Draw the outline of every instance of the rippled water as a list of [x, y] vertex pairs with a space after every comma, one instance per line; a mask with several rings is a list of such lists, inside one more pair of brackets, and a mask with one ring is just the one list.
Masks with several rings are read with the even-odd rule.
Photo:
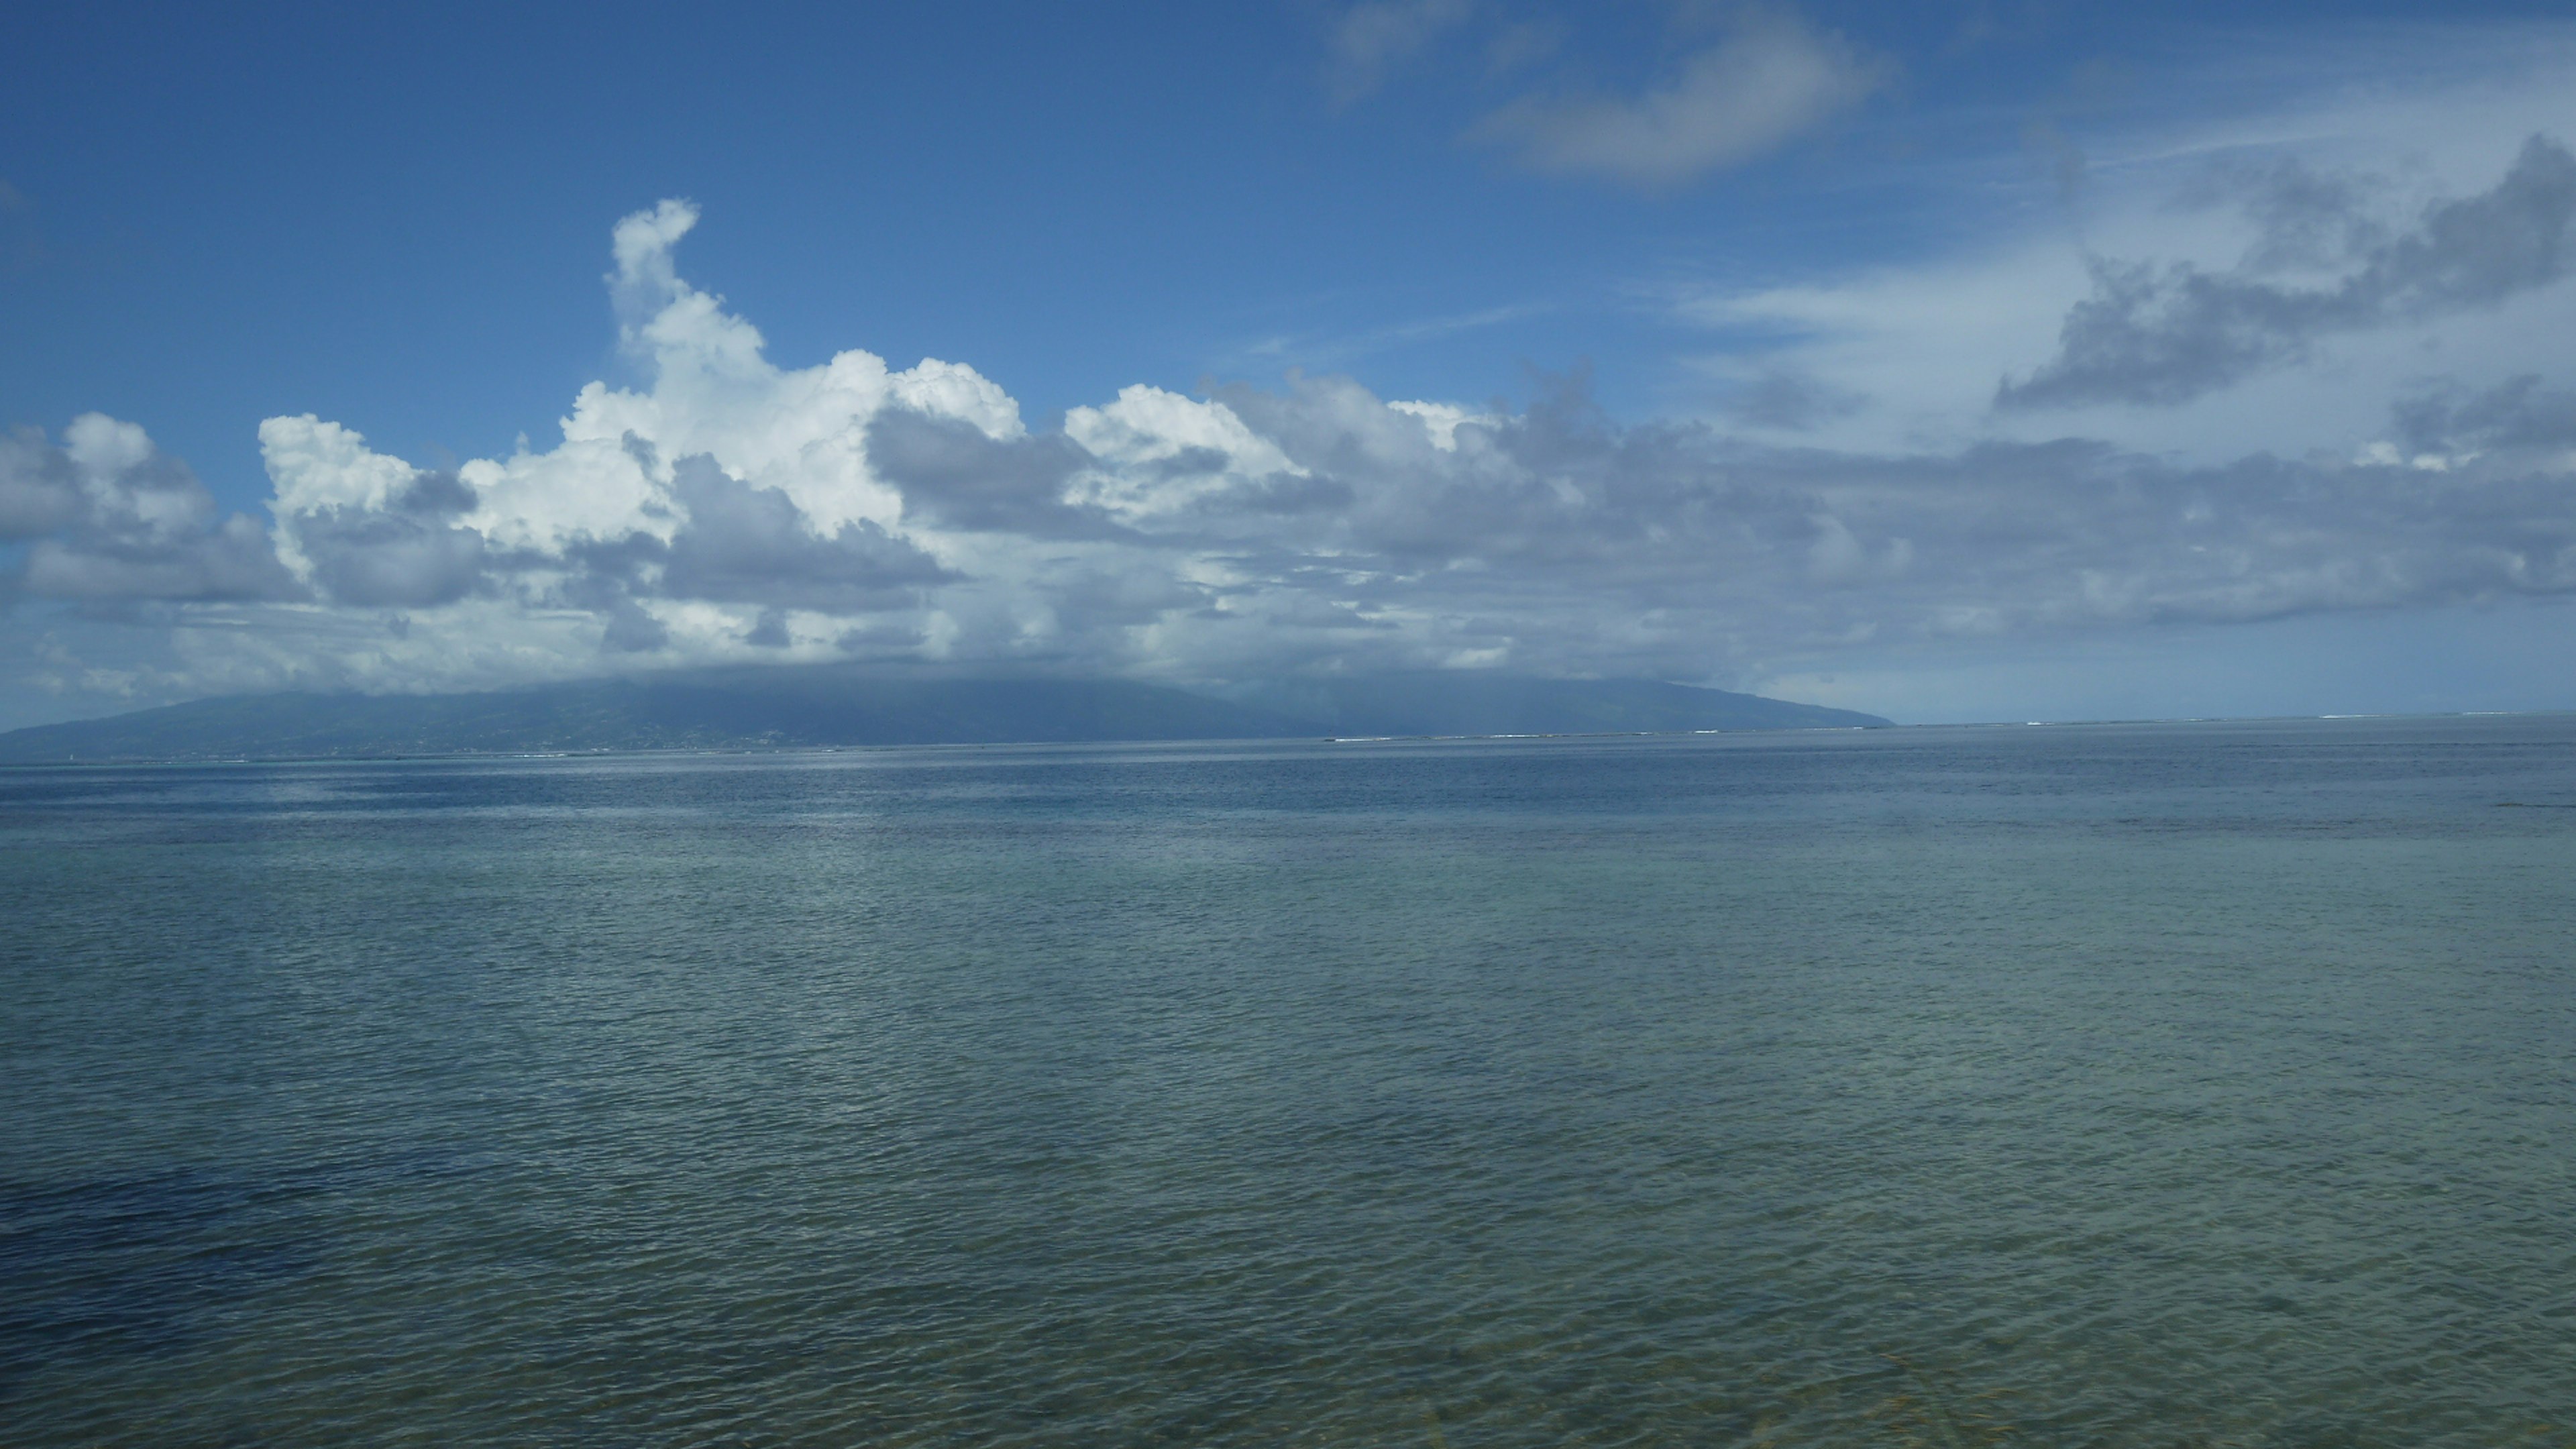
[[2576, 718], [2522, 718], [1431, 744], [910, 751], [0, 772], [0, 1440], [12, 1444], [2023, 1444], [2576, 1444]]

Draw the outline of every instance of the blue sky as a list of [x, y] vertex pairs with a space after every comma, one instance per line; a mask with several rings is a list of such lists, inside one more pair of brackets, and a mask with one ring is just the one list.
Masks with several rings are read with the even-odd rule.
[[1113, 673], [1219, 689], [1320, 670], [1492, 666], [1714, 682], [1926, 720], [2576, 706], [2572, 204], [2576, 28], [2546, 6], [1544, 5], [1465, 0], [1255, 4], [1224, 6], [318, 8], [64, 7], [23, 20], [0, 64], [0, 425], [0, 726], [260, 687], [458, 688], [756, 658]]

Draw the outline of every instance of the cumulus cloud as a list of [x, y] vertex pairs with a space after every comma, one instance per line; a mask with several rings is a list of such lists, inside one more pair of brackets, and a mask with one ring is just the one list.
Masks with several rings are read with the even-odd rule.
[[0, 539], [33, 540], [9, 585], [32, 597], [116, 604], [289, 598], [300, 592], [256, 523], [239, 515], [221, 517], [214, 498], [182, 463], [160, 452], [142, 427], [91, 412], [73, 420], [58, 447], [31, 430], [0, 440]]
[[273, 486], [271, 502], [277, 557], [300, 581], [332, 602], [362, 606], [422, 607], [452, 602], [486, 585], [487, 549], [483, 535], [457, 521], [476, 504], [475, 492], [452, 472], [423, 471], [367, 450], [362, 435], [310, 416], [268, 419], [259, 431]]
[[949, 496], [1006, 496], [971, 459], [923, 483], [918, 501], [869, 459], [871, 422], [883, 415], [962, 431], [977, 446], [1007, 452], [1070, 448], [1063, 440], [1028, 440], [1011, 399], [970, 369], [933, 361], [896, 373], [870, 353], [849, 351], [814, 369], [780, 370], [766, 361], [758, 329], [679, 277], [672, 252], [700, 219], [695, 206], [669, 200], [617, 224], [609, 283], [624, 345], [652, 379], [643, 391], [592, 383], [577, 396], [558, 445], [431, 472], [372, 449], [358, 431], [311, 416], [270, 418], [260, 428], [280, 560], [302, 585], [334, 605], [406, 608], [425, 627], [438, 607], [483, 598], [560, 629], [586, 616], [601, 651], [629, 655], [744, 643], [783, 648], [798, 610], [835, 619], [920, 606], [923, 589], [962, 577], [899, 530], [907, 513], [937, 516]]
[[672, 493], [689, 518], [668, 544], [651, 548], [662, 569], [652, 591], [672, 598], [758, 603], [772, 615], [787, 607], [848, 615], [911, 605], [919, 588], [959, 578], [915, 545], [867, 518], [846, 522], [827, 534], [817, 530], [781, 489], [756, 487], [726, 474], [711, 455], [681, 459], [673, 470]]
[[1485, 118], [1472, 133], [1476, 139], [1507, 146], [1530, 168], [1547, 173], [1601, 177], [1647, 187], [1667, 186], [1768, 154], [1867, 98], [1886, 78], [1885, 64], [1866, 58], [1839, 35], [1819, 30], [1786, 13], [1750, 12], [1724, 42], [1691, 56], [1668, 82], [1632, 96], [1528, 97]]
[[297, 533], [311, 567], [310, 578], [322, 594], [335, 602], [361, 606], [424, 607], [450, 603], [474, 591], [483, 580], [488, 556], [480, 534], [447, 523], [428, 508], [414, 504], [380, 511], [332, 510], [300, 518]]
[[1064, 498], [1067, 483], [1093, 461], [1079, 445], [1063, 435], [993, 437], [967, 419], [922, 412], [907, 407], [887, 407], [867, 423], [867, 450], [877, 469], [903, 493], [907, 511], [950, 529], [1066, 536], [1101, 533], [1106, 519], [1098, 510], [1070, 504]]
[[[2186, 263], [2094, 262], [2092, 293], [2066, 314], [2056, 356], [2025, 377], [2001, 383], [1996, 402], [2007, 409], [2118, 402], [2169, 407], [2302, 357], [2319, 338], [2487, 307], [2562, 280], [2576, 261], [2576, 157], [2557, 141], [2537, 134], [2528, 140], [2503, 178], [2487, 192], [2429, 207], [2414, 228], [2379, 238], [2348, 183], [2328, 182], [2301, 168], [2286, 168], [2254, 201], [2265, 240], [2238, 270], [2217, 273]], [[2275, 281], [2265, 274], [2286, 265], [2332, 263], [2351, 253], [2358, 264], [2327, 286]]]
[[79, 475], [70, 457], [34, 429], [21, 429], [0, 441], [0, 542], [37, 538], [69, 525], [85, 512]]

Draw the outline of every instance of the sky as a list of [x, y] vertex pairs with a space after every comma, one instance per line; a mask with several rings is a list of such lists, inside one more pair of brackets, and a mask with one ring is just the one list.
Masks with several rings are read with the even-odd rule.
[[250, 690], [455, 690], [748, 662], [1124, 677], [1225, 693], [1318, 674], [1478, 668], [1717, 685], [1924, 722], [2576, 708], [2576, 18], [2535, 4], [2159, 5], [1246, 0], [1228, 5], [55, 6], [14, 16], [0, 81], [0, 729]]

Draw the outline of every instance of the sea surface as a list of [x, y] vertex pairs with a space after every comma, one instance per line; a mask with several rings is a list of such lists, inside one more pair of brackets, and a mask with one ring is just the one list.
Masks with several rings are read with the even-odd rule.
[[2576, 716], [1876, 731], [1709, 737], [870, 751], [0, 770], [0, 1444], [53, 1445], [2576, 1445]]

